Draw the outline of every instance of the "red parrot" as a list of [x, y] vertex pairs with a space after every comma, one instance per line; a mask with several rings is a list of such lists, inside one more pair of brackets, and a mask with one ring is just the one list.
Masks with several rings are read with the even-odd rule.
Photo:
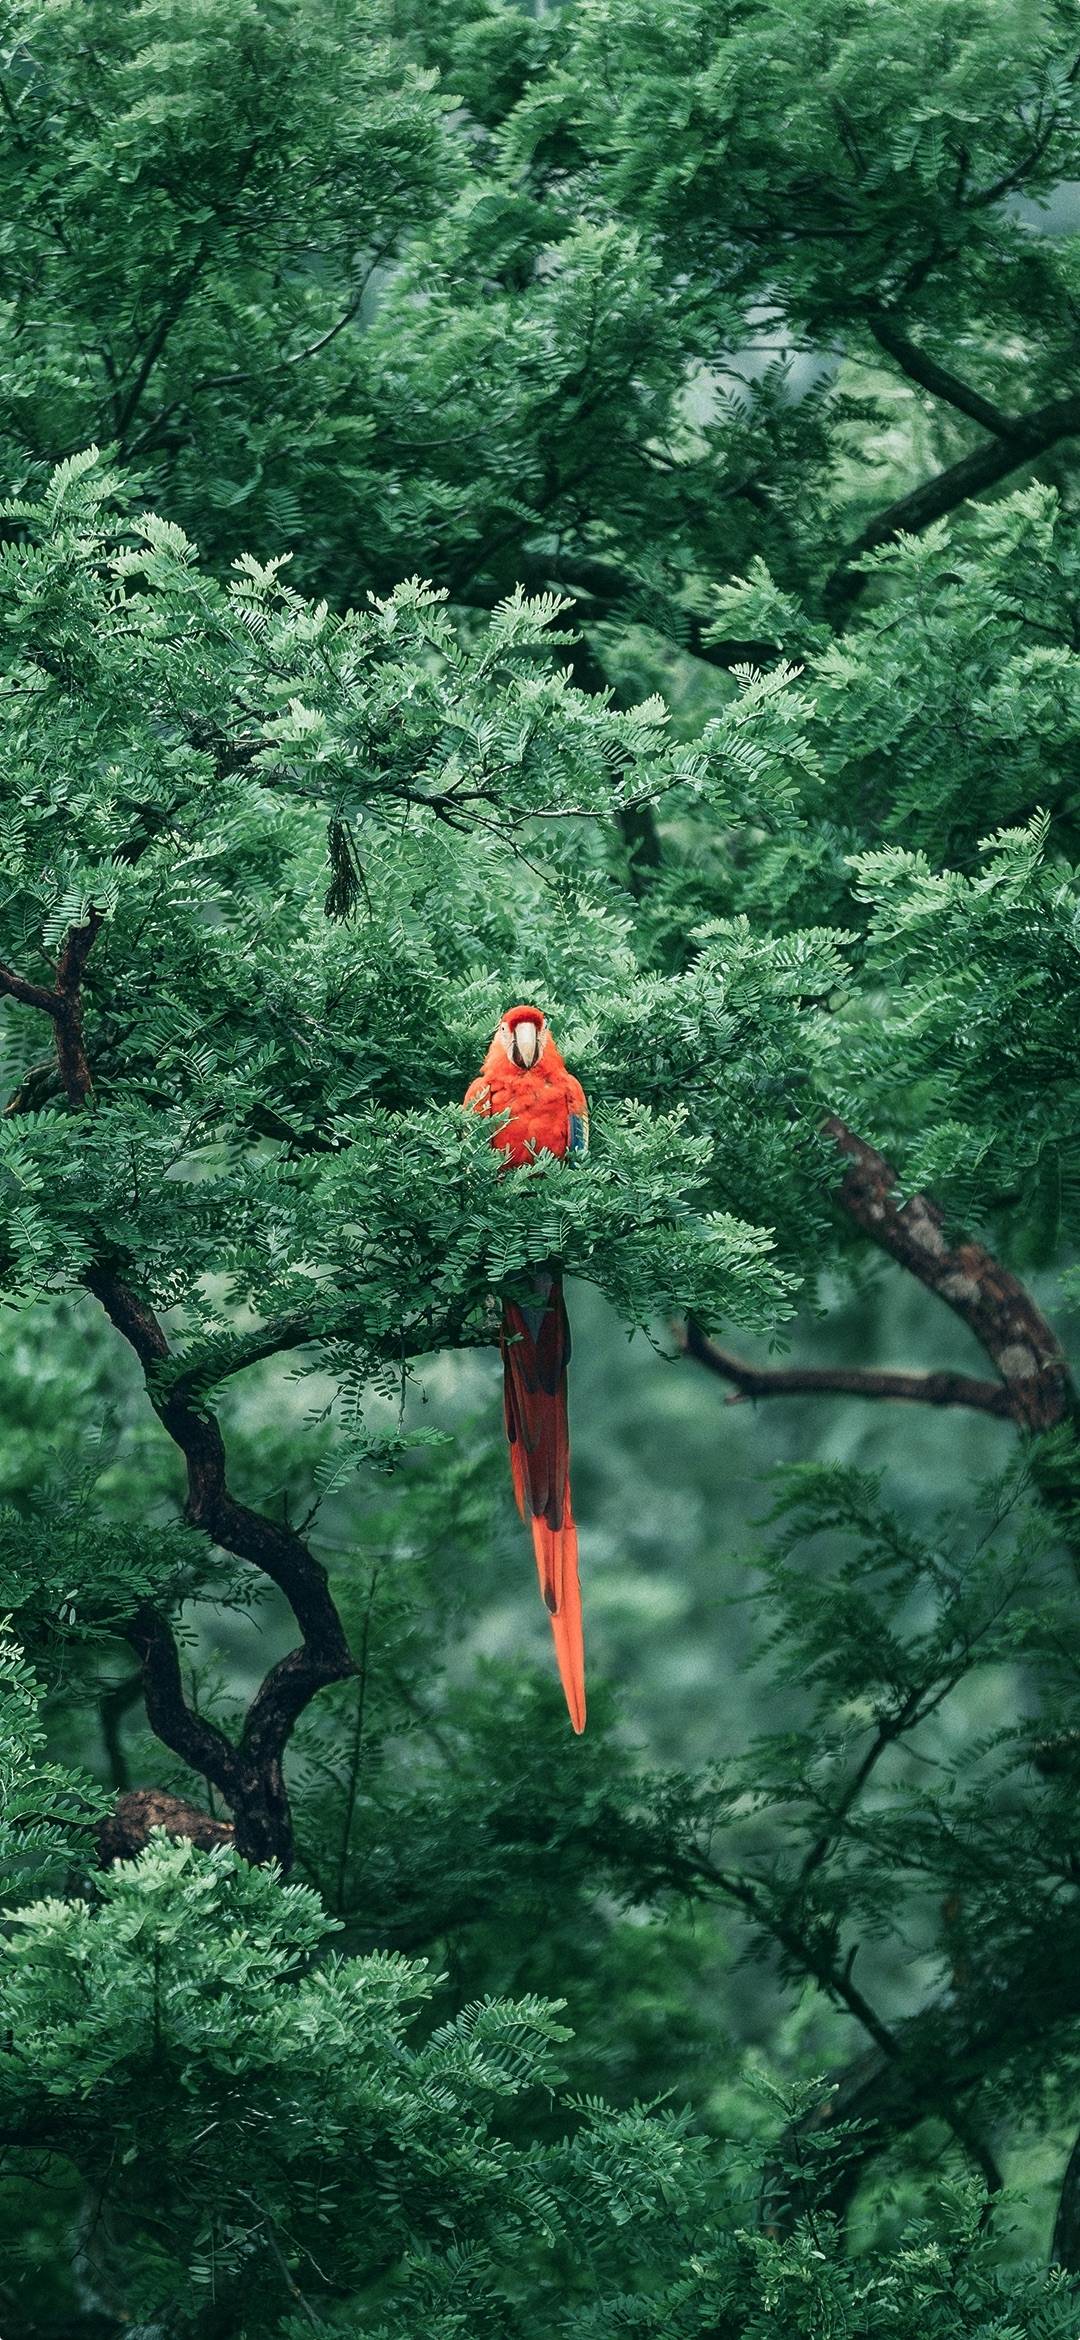
[[[559, 1271], [549, 1267], [538, 1272], [535, 1294], [529, 1301], [504, 1303], [501, 1342], [504, 1376], [504, 1411], [516, 1500], [522, 1517], [530, 1521], [541, 1590], [550, 1618], [560, 1675], [574, 1732], [580, 1734], [585, 1726], [584, 1660], [577, 1535], [570, 1502], [567, 1367], [571, 1352], [570, 1330]], [[465, 1105], [481, 1113], [511, 1115], [491, 1138], [511, 1166], [521, 1166], [545, 1151], [559, 1158], [588, 1149], [588, 1112], [583, 1090], [560, 1056], [541, 1010], [522, 1004], [505, 1013], [485, 1057], [480, 1075], [466, 1091]]]

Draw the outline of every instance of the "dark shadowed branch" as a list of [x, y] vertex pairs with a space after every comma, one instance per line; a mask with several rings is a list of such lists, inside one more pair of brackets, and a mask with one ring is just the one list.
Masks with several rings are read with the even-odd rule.
[[[152, 1308], [128, 1283], [115, 1262], [99, 1258], [86, 1272], [85, 1282], [141, 1363], [154, 1411], [184, 1458], [187, 1476], [186, 1517], [216, 1543], [266, 1574], [286, 1598], [300, 1630], [302, 1643], [271, 1669], [252, 1702], [239, 1746], [190, 1708], [185, 1698], [176, 1642], [166, 1618], [150, 1604], [141, 1605], [126, 1634], [139, 1657], [148, 1717], [154, 1732], [189, 1766], [217, 1786], [235, 1814], [237, 1847], [253, 1860], [274, 1858], [287, 1869], [292, 1855], [291, 1822], [283, 1769], [284, 1752], [298, 1716], [320, 1687], [350, 1675], [354, 1664], [325, 1570], [298, 1533], [237, 1501], [228, 1486], [224, 1440], [216, 1418], [196, 1404], [188, 1387], [169, 1385], [160, 1372], [170, 1359], [169, 1342]], [[58, 1071], [70, 1106], [82, 1110], [92, 1098], [92, 1080], [83, 1027], [82, 980], [103, 916], [92, 908], [85, 922], [68, 930], [57, 965], [54, 991], [0, 970], [0, 989], [53, 1017]]]
[[829, 1116], [823, 1126], [847, 1164], [839, 1194], [840, 1206], [861, 1230], [964, 1321], [998, 1372], [1009, 1395], [1011, 1417], [1028, 1432], [1045, 1431], [1075, 1417], [1076, 1399], [1065, 1357], [1051, 1328], [1022, 1282], [980, 1243], [965, 1236], [949, 1241], [941, 1208], [930, 1198], [918, 1192], [903, 1203], [897, 1198], [898, 1177], [894, 1166], [836, 1116]]
[[[950, 2094], [972, 2136], [972, 2105], [989, 2068], [999, 2071], [1028, 2055], [1036, 2042], [1044, 2043], [1049, 2019], [1065, 2033], [1080, 2010], [1080, 1962], [1075, 1913], [1069, 1912], [1053, 1930], [1034, 1924], [1029, 1941], [1010, 1959], [1008, 1972], [982, 1974], [894, 2027], [891, 2051], [863, 2053], [834, 2074], [831, 2094], [797, 2125], [802, 2133], [826, 2133], [841, 2123], [854, 2125], [827, 2185], [825, 2206], [841, 2217], [852, 2202], [869, 2163], [898, 2139], [934, 2116], [950, 2119], [939, 2093], [942, 2075], [948, 2074]], [[1055, 2261], [1065, 2266], [1080, 2267], [1080, 2145], [1078, 2141], [1063, 2180], [1054, 2244]], [[792, 2199], [780, 2223], [798, 2216], [801, 2205]]]
[[29, 980], [5, 966], [0, 966], [0, 992], [23, 1004], [32, 1006], [53, 1016], [58, 1013], [58, 1000], [56, 992]]
[[891, 315], [882, 314], [870, 319], [870, 330], [876, 342], [898, 364], [905, 375], [936, 397], [977, 422], [994, 437], [1007, 441], [1022, 431], [1023, 423], [997, 406], [910, 339]]
[[823, 1394], [849, 1395], [866, 1399], [917, 1402], [939, 1407], [964, 1406], [1013, 1419], [1013, 1401], [1006, 1385], [946, 1370], [915, 1372], [890, 1369], [833, 1367], [757, 1367], [735, 1356], [710, 1340], [692, 1318], [683, 1326], [676, 1328], [676, 1336], [685, 1353], [732, 1386], [729, 1405], [763, 1397]]
[[1080, 434], [1080, 394], [1047, 402], [1021, 417], [999, 419], [1011, 424], [1005, 436], [998, 432], [880, 512], [844, 550], [824, 588], [825, 608], [837, 623], [862, 592], [867, 581], [855, 566], [864, 556], [903, 534], [915, 535], [1027, 463], [1033, 462], [1063, 440]]
[[[835, 1115], [823, 1124], [844, 1165], [837, 1202], [862, 1233], [960, 1317], [974, 1335], [1000, 1378], [991, 1382], [957, 1374], [816, 1368], [757, 1368], [727, 1354], [690, 1323], [681, 1336], [686, 1353], [733, 1386], [735, 1396], [830, 1393], [971, 1407], [1009, 1419], [1032, 1436], [1076, 1422], [1077, 1399], [1060, 1345], [1028, 1290], [984, 1245], [964, 1235], [951, 1236], [939, 1205], [921, 1192], [902, 1200], [893, 1164]], [[826, 2206], [843, 2216], [869, 2163], [897, 2137], [935, 2115], [944, 2119], [994, 2192], [1000, 2182], [991, 2151], [975, 2126], [970, 2105], [988, 2060], [1000, 2066], [1040, 2035], [1050, 2006], [1057, 2020], [1080, 2007], [1075, 1922], [1063, 1926], [1053, 1946], [1054, 1975], [1046, 1976], [1044, 1929], [1011, 1961], [1008, 1976], [988, 1976], [891, 2028], [873, 2025], [843, 1985], [851, 1976], [818, 1970], [798, 1944], [795, 1910], [775, 1914], [752, 1893], [734, 1896], [868, 2030], [874, 2048], [837, 2073], [831, 2095], [797, 2130], [822, 2132], [843, 2122], [855, 2128], [828, 2181]], [[1080, 2142], [1064, 2179], [1054, 2253], [1062, 2265], [1080, 2266]], [[804, 2208], [779, 2166], [799, 2165], [798, 2135], [790, 2132], [769, 2178], [767, 2221], [784, 2225]], [[1072, 1492], [1036, 1459], [1032, 1475], [1043, 1499], [1067, 1512]], [[1035, 1744], [1030, 1758], [1041, 1769], [1057, 1768], [1069, 1750]], [[852, 1802], [870, 1763], [904, 1718], [902, 1713], [876, 1740], [850, 1791]], [[720, 1890], [731, 1892], [731, 1881], [717, 1875]]]
[[193, 1771], [207, 1777], [230, 1802], [235, 1785], [235, 1752], [223, 1733], [189, 1707], [185, 1700], [177, 1643], [166, 1619], [150, 1603], [143, 1603], [127, 1628], [127, 1637], [140, 1661], [147, 1717], [153, 1731]]
[[154, 1312], [111, 1269], [99, 1264], [88, 1271], [86, 1282], [142, 1364], [152, 1405], [184, 1458], [187, 1474], [186, 1517], [220, 1546], [259, 1569], [273, 1581], [291, 1606], [303, 1643], [272, 1668], [255, 1696], [238, 1749], [229, 1748], [225, 1764], [219, 1750], [189, 1747], [189, 1722], [208, 1727], [189, 1714], [176, 1685], [166, 1679], [167, 1661], [158, 1642], [142, 1651], [150, 1721], [167, 1744], [218, 1786], [236, 1815], [238, 1848], [254, 1859], [274, 1857], [287, 1867], [291, 1858], [291, 1831], [283, 1768], [284, 1751], [299, 1715], [319, 1689], [352, 1673], [353, 1661], [324, 1568], [298, 1533], [237, 1501], [228, 1487], [224, 1441], [216, 1417], [196, 1409], [184, 1394], [160, 1389], [156, 1374], [171, 1352]]
[[[852, 1958], [842, 1961], [829, 1947], [820, 1929], [801, 1925], [795, 1908], [776, 1898], [752, 1878], [721, 1869], [706, 1854], [690, 1864], [700, 1885], [741, 1908], [757, 1931], [856, 2021], [872, 2043], [872, 2053], [859, 2058], [836, 2086], [833, 2095], [798, 2130], [840, 2118], [865, 2124], [865, 2136], [837, 2173], [826, 2206], [841, 2215], [855, 2192], [862, 2164], [885, 2146], [897, 2126], [910, 2129], [926, 2118], [941, 2118], [979, 2171], [990, 2193], [1000, 2190], [1002, 2179], [993, 2155], [965, 2103], [966, 2069], [936, 2052], [939, 2009], [896, 2025], [887, 2024], [852, 1979]], [[774, 2172], [767, 2181], [769, 2222], [773, 2221]], [[889, 2106], [889, 2116], [873, 2102], [874, 2087]], [[804, 2205], [792, 2204], [795, 2217]]]
[[1080, 2136], [1078, 2136], [1069, 2155], [1061, 2186], [1051, 2248], [1051, 2262], [1073, 2274], [1080, 2274]]
[[928, 1196], [918, 1193], [901, 1202], [895, 1167], [835, 1115], [822, 1124], [846, 1165], [837, 1200], [860, 1231], [963, 1319], [1001, 1378], [994, 1381], [951, 1371], [910, 1372], [898, 1369], [823, 1367], [756, 1367], [715, 1344], [692, 1319], [676, 1334], [686, 1354], [733, 1387], [734, 1399], [787, 1395], [840, 1394], [879, 1401], [896, 1400], [939, 1406], [962, 1406], [1007, 1419], [1032, 1434], [1076, 1420], [1077, 1400], [1061, 1345], [1026, 1288], [985, 1246], [967, 1237], [947, 1238], [943, 1211]]

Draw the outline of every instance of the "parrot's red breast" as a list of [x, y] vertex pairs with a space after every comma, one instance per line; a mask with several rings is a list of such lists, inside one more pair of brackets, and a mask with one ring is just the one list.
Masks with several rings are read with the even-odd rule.
[[[543, 1150], [561, 1158], [572, 1148], [572, 1120], [587, 1124], [586, 1101], [580, 1084], [568, 1071], [539, 1010], [519, 1007], [508, 1011], [485, 1056], [481, 1073], [466, 1092], [465, 1104], [488, 1114], [510, 1113], [511, 1119], [493, 1134], [492, 1143], [507, 1155], [510, 1164], [521, 1166]], [[513, 1038], [528, 1023], [540, 1034], [538, 1051], [530, 1064], [519, 1063], [507, 1049], [504, 1032]]]
[[[557, 1266], [538, 1271], [533, 1295], [504, 1304], [501, 1346], [504, 1370], [504, 1411], [518, 1511], [530, 1521], [541, 1591], [549, 1613], [562, 1683], [573, 1728], [580, 1733], [585, 1725], [584, 1659], [576, 1527], [571, 1510], [566, 1370], [570, 1354], [570, 1329]], [[511, 1117], [492, 1133], [492, 1142], [512, 1166], [523, 1166], [544, 1151], [559, 1158], [587, 1147], [588, 1117], [584, 1092], [563, 1063], [540, 1009], [524, 1005], [507, 1011], [487, 1052], [481, 1073], [466, 1092], [465, 1104], [478, 1112]]]

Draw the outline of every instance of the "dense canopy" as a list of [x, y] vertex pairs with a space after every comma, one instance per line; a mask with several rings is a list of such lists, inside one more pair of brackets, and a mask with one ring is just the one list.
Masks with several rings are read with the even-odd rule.
[[[1065, 0], [424, 0], [15, 0], [0, 40], [0, 1407], [0, 2204], [0, 2322], [9, 2340], [292, 2340], [312, 2330], [371, 2340], [766, 2340], [1065, 2340], [1080, 2314], [1080, 1922], [1075, 1844], [1080, 1421], [1071, 1371], [1080, 1241], [1080, 564], [1075, 535], [1080, 437], [1080, 41]], [[573, 1435], [592, 1681], [588, 1735], [569, 1735], [498, 1447], [497, 1311], [552, 1260], [571, 1278]], [[591, 1152], [505, 1172], [463, 1094], [509, 1001], [539, 1000], [592, 1107]]]

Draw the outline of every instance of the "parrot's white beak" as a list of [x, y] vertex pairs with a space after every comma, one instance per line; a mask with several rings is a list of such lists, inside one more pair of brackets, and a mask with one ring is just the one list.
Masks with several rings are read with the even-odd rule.
[[514, 1052], [519, 1062], [527, 1069], [531, 1067], [536, 1059], [539, 1047], [539, 1030], [537, 1025], [530, 1021], [522, 1021], [515, 1026], [513, 1036]]

